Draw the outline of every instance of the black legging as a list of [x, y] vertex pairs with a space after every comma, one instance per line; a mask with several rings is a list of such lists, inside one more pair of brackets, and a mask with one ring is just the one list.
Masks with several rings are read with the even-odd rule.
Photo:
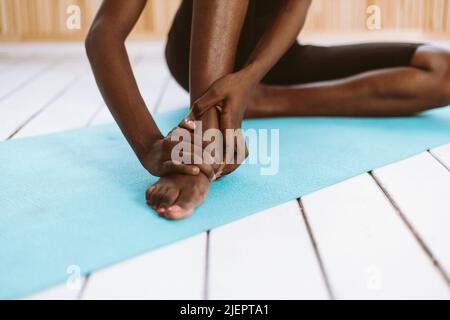
[[[420, 43], [371, 43], [334, 46], [323, 46], [303, 45], [296, 42], [280, 59], [276, 65], [271, 69], [261, 82], [265, 84], [278, 85], [288, 85], [309, 83], [343, 78], [371, 70], [409, 65], [412, 57]], [[168, 66], [174, 78], [185, 90], [189, 91], [189, 59], [192, 10], [192, 0], [183, 0], [181, 5], [175, 17], [169, 34], [165, 52]], [[256, 45], [272, 17], [277, 12], [275, 6], [278, 1], [268, 0], [250, 0], [248, 10], [242, 30], [236, 57], [235, 70], [239, 70], [245, 63], [249, 55]]]

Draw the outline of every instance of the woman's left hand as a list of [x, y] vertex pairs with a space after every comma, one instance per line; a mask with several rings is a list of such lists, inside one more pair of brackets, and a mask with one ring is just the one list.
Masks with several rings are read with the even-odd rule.
[[[219, 113], [219, 121], [220, 129], [223, 135], [225, 151], [225, 160], [232, 155], [227, 154], [227, 150], [235, 150], [233, 151], [245, 150], [245, 159], [248, 154], [245, 144], [244, 138], [240, 129], [244, 115], [257, 83], [243, 70], [241, 71], [229, 74], [215, 81], [201, 97], [195, 101], [189, 113], [184, 120], [184, 127], [193, 129], [194, 121], [200, 118], [202, 114], [212, 108], [216, 108]], [[227, 141], [226, 135], [227, 129], [235, 130], [239, 130], [236, 135], [238, 139], [231, 139], [235, 141]], [[241, 163], [234, 163], [226, 165], [223, 171], [224, 175], [235, 170]]]

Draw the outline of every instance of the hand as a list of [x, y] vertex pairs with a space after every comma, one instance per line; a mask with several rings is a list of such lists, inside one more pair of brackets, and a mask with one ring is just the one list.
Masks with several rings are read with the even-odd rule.
[[[145, 154], [139, 157], [142, 164], [152, 175], [159, 177], [177, 173], [191, 175], [197, 175], [201, 172], [203, 173], [211, 180], [215, 180], [215, 173], [211, 166], [204, 163], [202, 155], [196, 153], [197, 148], [193, 148], [193, 143], [172, 139], [173, 134], [178, 127], [176, 127], [165, 137], [161, 136], [160, 138], [155, 140], [153, 144]], [[175, 146], [182, 147], [183, 149], [183, 158], [189, 157], [191, 165], [172, 160], [172, 150]], [[190, 150], [190, 152], [184, 152], [186, 150]], [[193, 138], [191, 141], [195, 141]]]
[[[256, 86], [257, 82], [244, 70], [224, 76], [213, 83], [209, 88], [193, 105], [190, 112], [186, 117], [183, 126], [186, 128], [193, 128], [193, 121], [200, 118], [202, 114], [212, 108], [216, 108], [219, 112], [219, 126], [224, 138], [225, 154], [225, 159], [232, 157], [233, 164], [226, 164], [222, 166], [223, 173], [227, 174], [235, 170], [248, 155], [248, 151], [246, 147], [244, 138], [241, 131], [241, 124], [248, 104]], [[236, 134], [236, 139], [227, 139], [226, 129], [239, 130]], [[244, 152], [243, 157], [236, 157], [236, 151]], [[228, 152], [233, 149], [235, 153]]]

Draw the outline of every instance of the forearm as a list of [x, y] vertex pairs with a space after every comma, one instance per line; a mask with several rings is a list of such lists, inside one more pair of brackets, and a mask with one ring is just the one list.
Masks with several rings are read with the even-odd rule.
[[145, 5], [145, 1], [140, 3], [140, 7], [135, 3], [135, 11], [128, 14], [130, 21], [123, 21], [120, 28], [115, 27], [109, 22], [108, 15], [113, 15], [111, 11], [120, 9], [117, 1], [104, 2], [105, 8], [101, 8], [86, 40], [87, 53], [99, 88], [108, 107], [123, 133], [139, 158], [145, 155], [154, 141], [161, 137], [161, 133], [148, 110], [141, 96], [131, 68], [124, 42], [136, 19]]
[[[233, 72], [237, 48], [248, 5], [248, 0], [229, 0], [225, 1], [217, 0], [194, 0], [191, 39], [190, 64], [190, 85], [191, 105], [210, 87], [213, 82], [225, 75]], [[217, 110], [213, 107], [202, 116], [202, 120], [209, 122], [215, 122], [214, 126], [217, 127]]]
[[244, 68], [255, 82], [259, 82], [266, 74], [292, 45], [296, 40], [305, 22], [308, 9], [312, 0], [285, 0], [280, 2], [280, 7], [278, 12], [274, 17], [270, 25], [265, 32], [250, 56]]

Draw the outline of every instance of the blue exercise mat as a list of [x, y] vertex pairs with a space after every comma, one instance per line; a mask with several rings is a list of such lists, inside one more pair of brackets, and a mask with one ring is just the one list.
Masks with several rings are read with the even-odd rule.
[[[293, 118], [250, 120], [245, 122], [245, 128], [280, 129], [280, 166], [278, 174], [271, 176], [260, 175], [260, 166], [245, 164], [233, 174], [214, 183], [206, 202], [198, 208], [193, 216], [183, 221], [168, 221], [160, 218], [146, 206], [144, 194], [147, 187], [156, 180], [142, 168], [115, 124], [71, 131], [57, 134], [0, 143], [0, 298], [18, 298], [66, 281], [68, 266], [77, 265], [85, 275], [115, 263], [288, 201], [368, 171], [411, 156], [431, 148], [450, 142], [450, 106], [428, 112], [413, 118], [369, 119], [347, 118]], [[158, 124], [166, 132], [177, 124], [187, 110], [180, 110], [156, 116]]]

